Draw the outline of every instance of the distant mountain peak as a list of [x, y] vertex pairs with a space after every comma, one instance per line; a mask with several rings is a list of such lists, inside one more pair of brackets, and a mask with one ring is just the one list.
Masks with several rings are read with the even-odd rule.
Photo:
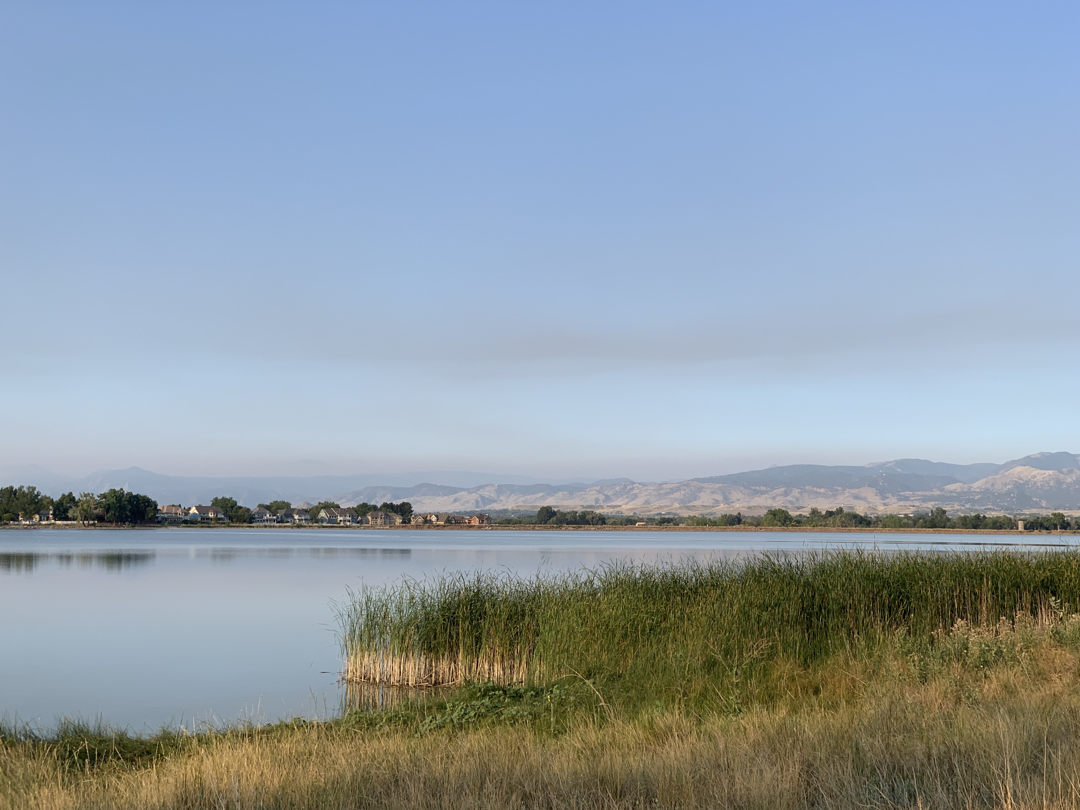
[[797, 464], [683, 481], [640, 483], [622, 477], [586, 483], [560, 483], [469, 473], [424, 473], [342, 476], [275, 477], [189, 477], [164, 475], [133, 466], [122, 470], [98, 471], [82, 479], [60, 476], [28, 465], [1, 471], [0, 485], [31, 484], [54, 496], [64, 492], [102, 491], [121, 487], [146, 494], [161, 503], [200, 504], [219, 496], [232, 497], [246, 506], [278, 500], [308, 504], [330, 499], [341, 504], [409, 500], [417, 510], [444, 511], [535, 509], [542, 505], [630, 513], [674, 512], [704, 514], [741, 511], [750, 515], [778, 506], [794, 511], [841, 506], [865, 512], [908, 512], [940, 506], [953, 511], [1080, 510], [1080, 457], [1073, 453], [1044, 451], [1003, 463], [954, 464], [911, 458], [869, 463], [861, 466]]

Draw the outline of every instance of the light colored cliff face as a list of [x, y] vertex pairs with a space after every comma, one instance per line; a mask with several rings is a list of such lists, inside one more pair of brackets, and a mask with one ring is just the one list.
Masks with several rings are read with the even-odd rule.
[[1025, 466], [1020, 466], [981, 480], [971, 485], [961, 485], [956, 491], [974, 491], [1005, 492], [1019, 490], [1033, 494], [1049, 494], [1059, 492], [1080, 493], [1080, 470], [1043, 470]]
[[[588, 509], [607, 512], [673, 513], [710, 515], [741, 511], [748, 514], [759, 513], [776, 506], [796, 511], [812, 508], [831, 509], [839, 505], [860, 511], [893, 511], [895, 507], [909, 505], [907, 501], [883, 497], [869, 488], [855, 490], [795, 489], [752, 489], [712, 484], [680, 484], [638, 484], [620, 487], [616, 492], [603, 485], [579, 491], [552, 492], [539, 496], [506, 495], [495, 498], [480, 492], [466, 491], [447, 496], [411, 498], [415, 510], [422, 511], [470, 511], [513, 509], [536, 509], [546, 504], [564, 509]], [[914, 509], [918, 502], [911, 501]]]
[[607, 512], [669, 513], [711, 515], [736, 512], [759, 514], [774, 506], [796, 511], [837, 508], [874, 513], [889, 512], [906, 513], [940, 506], [953, 511], [1080, 511], [1080, 469], [1047, 470], [1018, 465], [969, 484], [958, 482], [908, 491], [889, 491], [889, 486], [828, 487], [759, 485], [755, 486], [699, 481], [664, 483], [623, 482], [585, 486], [551, 487], [542, 492], [523, 493], [519, 487], [494, 485], [430, 495], [408, 497], [416, 510], [430, 511], [533, 510], [545, 505], [566, 509], [591, 509]]

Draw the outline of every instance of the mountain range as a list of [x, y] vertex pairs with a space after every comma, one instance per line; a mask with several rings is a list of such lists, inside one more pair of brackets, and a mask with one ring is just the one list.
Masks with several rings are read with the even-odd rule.
[[911, 512], [941, 506], [953, 512], [1001, 512], [1080, 511], [1080, 456], [1066, 452], [1042, 452], [1004, 463], [953, 464], [916, 459], [905, 459], [854, 466], [799, 464], [675, 482], [641, 483], [622, 478], [584, 483], [546, 482], [535, 479], [469, 472], [441, 472], [299, 477], [189, 477], [161, 475], [138, 468], [97, 472], [83, 478], [66, 478], [35, 467], [0, 469], [0, 484], [33, 484], [52, 496], [68, 490], [98, 492], [114, 487], [145, 493], [161, 503], [208, 503], [214, 496], [227, 495], [248, 506], [279, 499], [292, 502], [332, 500], [344, 505], [409, 500], [417, 511], [468, 511], [533, 510], [542, 505], [623, 513], [715, 514], [740, 511], [752, 515], [777, 506], [796, 511], [841, 507], [866, 513]]

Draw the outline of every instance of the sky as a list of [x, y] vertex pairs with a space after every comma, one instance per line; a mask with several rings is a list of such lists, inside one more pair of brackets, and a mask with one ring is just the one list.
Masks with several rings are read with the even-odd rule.
[[1080, 374], [1080, 7], [1073, 3], [425, 3], [4, 3], [0, 19], [0, 466], [36, 464], [67, 475], [133, 465], [183, 475], [265, 475], [453, 469], [558, 478], [682, 479], [787, 463], [863, 463], [907, 456], [954, 462], [1001, 461], [1044, 450], [1080, 451]]

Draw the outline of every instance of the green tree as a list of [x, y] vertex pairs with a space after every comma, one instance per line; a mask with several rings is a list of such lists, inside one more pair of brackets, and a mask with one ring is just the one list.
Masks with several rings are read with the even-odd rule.
[[138, 524], [154, 522], [157, 517], [158, 505], [156, 501], [145, 495], [136, 493], [127, 493], [128, 513], [128, 518], [129, 522]]
[[15, 492], [15, 509], [20, 519], [24, 521], [32, 520], [34, 516], [38, 514], [42, 511], [43, 503], [43, 497], [39, 491], [33, 486], [20, 486]]
[[140, 524], [152, 522], [156, 519], [157, 509], [157, 502], [145, 495], [127, 492], [123, 489], [111, 489], [96, 498], [97, 512], [100, 520], [108, 523], [125, 524]]
[[1069, 518], [1059, 511], [1051, 513], [1048, 517], [1048, 523], [1052, 530], [1064, 531], [1072, 528], [1072, 524]]
[[795, 519], [788, 510], [780, 508], [774, 508], [767, 511], [763, 517], [761, 522], [761, 526], [778, 527], [792, 526], [795, 522]]
[[402, 517], [403, 521], [407, 523], [410, 521], [413, 513], [413, 508], [410, 502], [405, 501], [398, 503], [384, 502], [378, 509], [397, 514]]
[[274, 500], [267, 504], [259, 503], [258, 507], [266, 510], [275, 515], [279, 515], [291, 507], [291, 503], [283, 500]]
[[916, 528], [933, 529], [943, 529], [951, 527], [952, 522], [944, 508], [940, 507], [935, 507], [930, 513], [920, 516], [916, 524]]
[[91, 493], [83, 493], [78, 496], [76, 507], [76, 518], [85, 525], [98, 520], [100, 515], [100, 508], [98, 497]]
[[53, 505], [53, 509], [54, 519], [60, 521], [66, 521], [74, 519], [74, 512], [77, 502], [77, 500], [71, 491], [58, 497]]
[[211, 506], [221, 510], [225, 515], [229, 522], [241, 524], [246, 523], [251, 523], [252, 518], [250, 509], [242, 506], [233, 498], [224, 496], [212, 499]]
[[555, 520], [557, 515], [556, 510], [549, 506], [543, 506], [538, 511], [536, 517], [536, 522], [539, 524], [547, 524]]
[[0, 523], [12, 522], [18, 519], [18, 510], [15, 497], [16, 491], [15, 486], [7, 486], [0, 489]]
[[113, 488], [99, 495], [99, 506], [104, 518], [104, 522], [121, 524], [133, 522], [130, 517], [130, 507], [126, 492], [122, 489]]

